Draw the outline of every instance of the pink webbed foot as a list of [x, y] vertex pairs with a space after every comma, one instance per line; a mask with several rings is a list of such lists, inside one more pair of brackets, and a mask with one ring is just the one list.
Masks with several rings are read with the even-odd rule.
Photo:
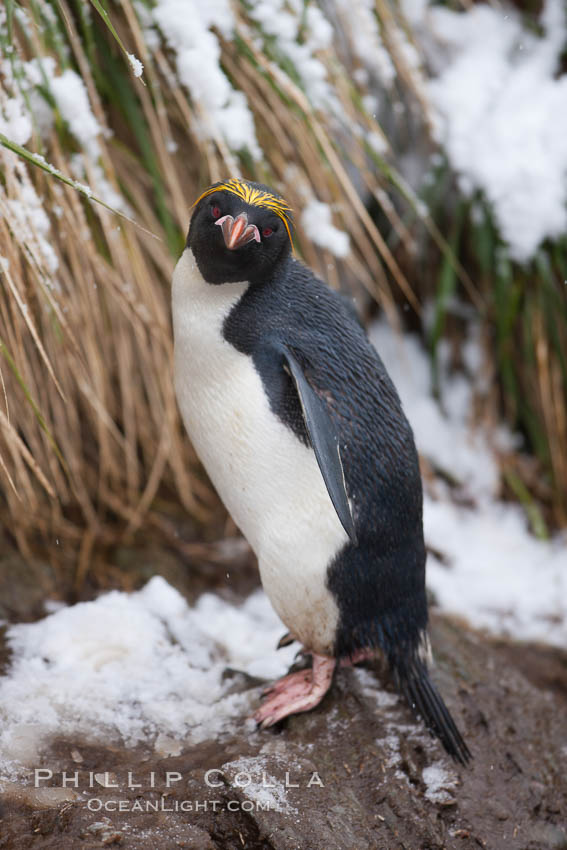
[[279, 680], [263, 692], [267, 699], [254, 715], [254, 718], [261, 728], [266, 728], [276, 723], [280, 720], [290, 715], [311, 710], [318, 705], [330, 687], [336, 663], [335, 658], [313, 654], [312, 659], [313, 663], [312, 668], [299, 671], [288, 675]]

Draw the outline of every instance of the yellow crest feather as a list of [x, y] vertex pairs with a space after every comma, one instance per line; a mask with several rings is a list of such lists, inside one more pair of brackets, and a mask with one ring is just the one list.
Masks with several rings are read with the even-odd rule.
[[197, 204], [204, 198], [218, 191], [227, 191], [237, 196], [250, 205], [268, 209], [277, 215], [284, 224], [290, 242], [293, 246], [289, 223], [292, 210], [290, 206], [282, 199], [265, 190], [257, 188], [238, 178], [230, 178], [229, 180], [221, 182], [209, 188], [198, 197], [193, 206]]

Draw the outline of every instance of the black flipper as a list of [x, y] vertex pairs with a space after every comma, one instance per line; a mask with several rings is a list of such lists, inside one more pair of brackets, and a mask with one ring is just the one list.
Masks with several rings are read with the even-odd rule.
[[341, 524], [355, 546], [357, 542], [355, 527], [347, 495], [338, 439], [334, 425], [325, 404], [309, 383], [298, 361], [285, 345], [281, 349], [296, 387], [300, 401], [306, 426], [313, 449], [328, 492]]
[[397, 686], [404, 696], [413, 712], [420, 715], [430, 732], [438, 738], [448, 754], [458, 762], [465, 766], [472, 757], [471, 753], [441, 696], [431, 680], [425, 663], [420, 658], [415, 658], [411, 664], [403, 663], [399, 664], [393, 663], [393, 671]]

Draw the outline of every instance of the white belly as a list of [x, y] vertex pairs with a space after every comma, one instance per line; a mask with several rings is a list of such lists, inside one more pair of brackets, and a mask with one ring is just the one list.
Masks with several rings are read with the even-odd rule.
[[248, 283], [209, 285], [202, 278], [191, 253], [187, 248], [176, 266], [173, 278], [173, 312], [175, 347], [175, 388], [184, 423], [194, 446], [222, 500], [257, 555], [263, 586], [280, 618], [307, 649], [326, 654], [332, 650], [338, 618], [338, 608], [325, 583], [327, 566], [348, 539], [336, 515], [312, 450], [300, 442], [272, 413], [260, 379], [251, 358], [239, 352], [222, 337], [222, 322], [247, 289]]

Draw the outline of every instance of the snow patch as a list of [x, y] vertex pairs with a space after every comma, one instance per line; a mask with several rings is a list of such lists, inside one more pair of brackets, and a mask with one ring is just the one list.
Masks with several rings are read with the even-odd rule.
[[287, 799], [287, 792], [284, 784], [268, 772], [268, 759], [262, 755], [254, 757], [242, 758], [223, 765], [223, 771], [230, 770], [231, 774], [236, 772], [235, 784], [247, 798], [265, 810], [274, 811], [290, 814], [297, 814], [297, 809], [291, 806]]
[[[526, 30], [514, 9], [479, 4], [462, 13], [437, 6], [430, 8], [428, 20], [437, 39], [446, 48], [447, 56], [436, 77], [427, 86], [429, 97], [437, 115], [436, 136], [447, 152], [451, 164], [460, 177], [461, 188], [467, 195], [481, 189], [491, 206], [501, 234], [513, 258], [522, 263], [531, 260], [543, 240], [559, 238], [567, 229], [567, 85], [567, 74], [558, 75], [562, 53], [567, 42], [567, 9], [562, 0], [546, 0], [540, 22], [544, 34], [540, 38]], [[438, 45], [431, 58], [438, 60]]]
[[423, 22], [428, 10], [428, 0], [400, 0], [400, 5], [402, 12], [409, 23], [413, 26], [419, 26]]
[[382, 40], [375, 11], [374, 0], [335, 0], [335, 6], [340, 20], [341, 30], [349, 36], [349, 42], [354, 54], [368, 71], [387, 89], [392, 87], [396, 78], [396, 71], [389, 53]]
[[176, 57], [177, 74], [180, 81], [188, 90], [196, 108], [196, 116], [203, 134], [212, 138], [219, 132], [232, 150], [247, 148], [256, 160], [261, 159], [261, 152], [256, 138], [253, 117], [243, 93], [234, 89], [220, 66], [221, 47], [218, 38], [211, 29], [216, 28], [226, 38], [231, 39], [235, 24], [233, 13], [228, 0], [158, 0], [153, 10], [153, 18]]
[[285, 59], [290, 61], [300, 78], [307, 95], [316, 108], [327, 108], [337, 104], [327, 78], [326, 66], [314, 55], [317, 51], [326, 49], [333, 41], [333, 28], [321, 10], [314, 4], [306, 4], [301, 0], [261, 0], [250, 5], [249, 12], [250, 18], [260, 26], [264, 38], [271, 39], [271, 45]]
[[[424, 527], [426, 543], [442, 556], [442, 562], [434, 554], [428, 557], [427, 581], [441, 608], [460, 615], [469, 620], [472, 625], [521, 640], [541, 641], [563, 647], [567, 644], [567, 540], [563, 534], [549, 541], [537, 540], [530, 532], [525, 515], [519, 505], [500, 501], [498, 462], [490, 435], [477, 426], [473, 429], [473, 394], [475, 388], [483, 387], [480, 350], [473, 337], [467, 344], [466, 362], [470, 371], [469, 377], [462, 374], [451, 375], [441, 362], [441, 407], [431, 394], [431, 374], [429, 360], [417, 337], [409, 334], [400, 337], [382, 320], [371, 328], [370, 335], [396, 386], [414, 433], [418, 450], [442, 476], [435, 478], [434, 488], [424, 488]], [[469, 506], [456, 504], [454, 494], [443, 479], [447, 473], [457, 482], [459, 492]], [[502, 429], [495, 441], [499, 444], [513, 444], [514, 437]]]
[[31, 118], [21, 97], [6, 97], [0, 105], [0, 133], [4, 134], [10, 140], [20, 145], [25, 145], [30, 138], [32, 133], [32, 125]]
[[59, 76], [50, 77], [49, 86], [61, 115], [68, 125], [71, 132], [91, 158], [96, 160], [100, 154], [100, 149], [98, 137], [102, 130], [95, 118], [91, 109], [86, 87], [81, 77], [71, 69], [67, 69]]
[[253, 675], [270, 677], [284, 674], [292, 662], [295, 650], [293, 646], [276, 652], [275, 647], [284, 629], [262, 591], [255, 592], [239, 609], [208, 593], [192, 608], [162, 577], [154, 577], [140, 592], [129, 594], [113, 591], [94, 600], [58, 610], [36, 623], [13, 625], [7, 631], [7, 640], [13, 654], [10, 669], [3, 679], [0, 697], [0, 738], [1, 766], [6, 773], [30, 764], [55, 735], [80, 736], [83, 740], [112, 739], [132, 746], [141, 741], [155, 741], [158, 747], [171, 749], [179, 741], [190, 744], [231, 731], [249, 715], [258, 692], [230, 693], [235, 679], [227, 670], [238, 670]]
[[400, 700], [399, 694], [384, 690], [380, 685], [375, 673], [360, 667], [354, 667], [352, 672], [362, 695], [374, 703], [376, 713], [384, 730], [383, 736], [377, 740], [385, 755], [383, 767], [392, 769], [397, 779], [404, 782], [408, 782], [408, 775], [401, 770], [403, 760], [401, 748], [401, 739], [406, 738], [419, 742], [426, 752], [431, 752], [436, 745], [432, 737], [421, 723], [414, 723], [410, 725], [399, 722], [399, 711], [397, 707]]
[[[445, 472], [460, 482], [466, 496], [472, 498], [496, 495], [499, 485], [499, 468], [486, 432], [472, 427], [471, 420], [474, 384], [463, 374], [450, 374], [444, 366], [448, 351], [441, 345], [439, 358], [442, 375], [442, 408], [432, 394], [432, 379], [430, 362], [418, 336], [411, 334], [399, 335], [382, 320], [371, 328], [370, 337], [384, 362], [401, 398], [405, 412], [412, 426], [419, 451], [427, 458], [436, 470]], [[468, 340], [469, 359], [480, 358], [480, 347], [472, 340]], [[475, 380], [479, 379], [481, 365], [479, 361], [475, 373]]]
[[476, 626], [508, 635], [516, 639], [547, 642], [564, 648], [567, 644], [567, 541], [559, 537], [549, 542], [538, 540], [530, 534], [525, 515], [519, 506], [490, 499], [480, 501], [474, 509], [459, 507], [447, 496], [439, 499], [425, 498], [424, 521], [426, 540], [435, 550], [443, 553], [445, 563], [441, 563], [434, 555], [430, 556], [427, 569], [428, 583], [442, 608], [463, 615]]
[[340, 259], [346, 257], [350, 251], [350, 243], [348, 235], [333, 225], [331, 207], [327, 204], [313, 199], [304, 207], [301, 217], [301, 225], [307, 236], [317, 245], [328, 250]]
[[425, 796], [429, 801], [439, 803], [445, 804], [453, 802], [454, 798], [451, 792], [455, 790], [458, 784], [456, 775], [448, 770], [441, 761], [423, 769], [422, 773], [422, 777], [425, 784]]

